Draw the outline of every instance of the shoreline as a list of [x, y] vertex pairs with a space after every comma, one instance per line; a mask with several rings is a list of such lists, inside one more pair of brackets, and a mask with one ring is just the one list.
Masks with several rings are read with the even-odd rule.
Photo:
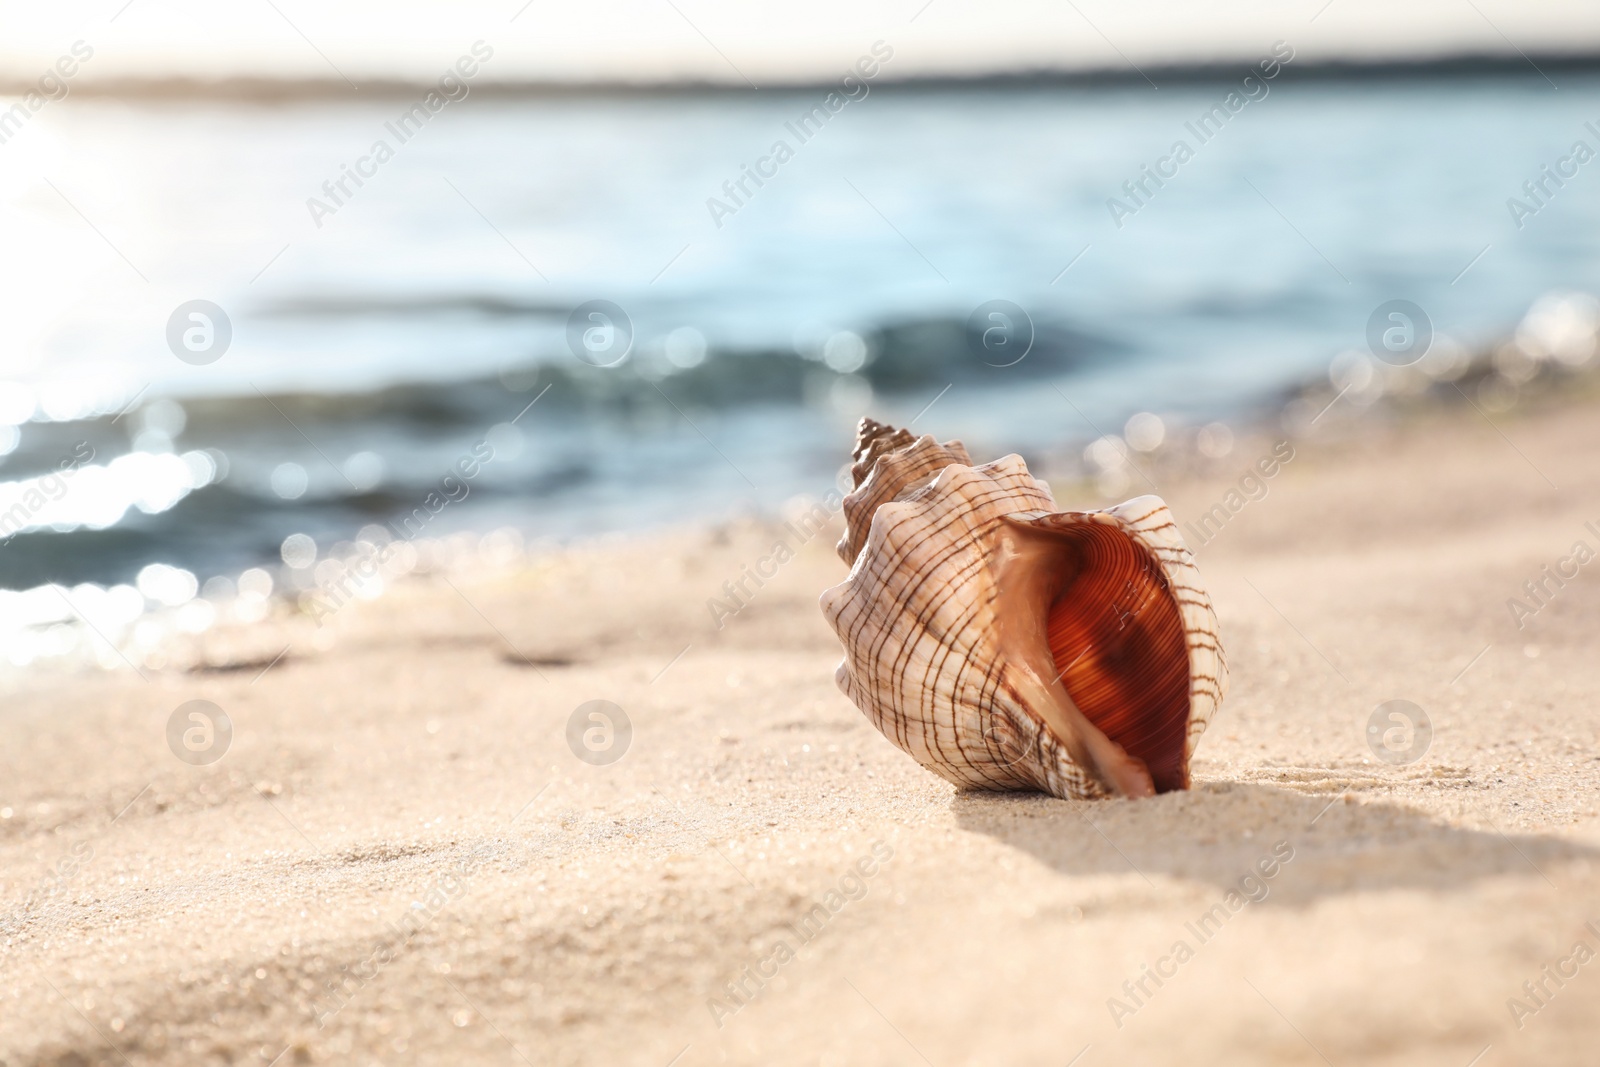
[[[1301, 449], [1335, 447], [1376, 434], [1464, 416], [1491, 423], [1495, 417], [1520, 417], [1577, 400], [1600, 397], [1600, 360], [1532, 356], [1508, 340], [1473, 350], [1454, 345], [1437, 347], [1414, 365], [1391, 366], [1367, 357], [1336, 356], [1328, 376], [1273, 394], [1236, 418], [1202, 424], [1164, 423], [1157, 416], [1155, 444], [1141, 447], [1130, 432], [1072, 440], [1027, 455], [1033, 470], [1085, 506], [1105, 506], [1172, 480], [1196, 481], [1228, 474], [1235, 483], [1182, 529], [1197, 550], [1249, 504], [1265, 497], [1279, 468]], [[113, 672], [132, 665], [164, 667], [173, 662], [199, 672], [243, 670], [270, 664], [274, 649], [254, 624], [269, 618], [306, 645], [329, 639], [321, 624], [357, 601], [376, 599], [414, 575], [480, 578], [485, 574], [545, 566], [567, 554], [604, 551], [606, 547], [722, 536], [743, 522], [778, 529], [819, 506], [817, 496], [801, 493], [779, 508], [738, 516], [688, 518], [652, 527], [532, 541], [514, 526], [453, 531], [434, 537], [395, 537], [392, 530], [372, 525], [321, 552], [314, 578], [275, 564], [245, 572], [269, 593], [247, 597], [241, 584], [224, 600], [195, 599], [171, 609], [147, 609], [139, 619], [149, 635], [135, 649], [119, 639], [117, 651], [107, 648], [105, 623], [73, 640], [56, 656], [43, 652], [15, 671], [97, 664]], [[730, 587], [749, 571], [749, 562], [706, 600], [713, 620], [738, 614], [745, 598]], [[61, 623], [37, 625], [39, 648], [47, 629]], [[73, 606], [77, 622], [83, 622], [85, 606]], [[753, 562], [773, 561], [770, 551]]]

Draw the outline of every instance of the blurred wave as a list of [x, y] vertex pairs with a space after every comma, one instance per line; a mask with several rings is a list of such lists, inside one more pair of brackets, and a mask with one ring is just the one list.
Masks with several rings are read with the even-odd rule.
[[[730, 218], [715, 219], [704, 205], [813, 100], [804, 92], [478, 98], [439, 118], [319, 227], [304, 203], [366, 145], [392, 109], [384, 101], [259, 108], [214, 102], [66, 100], [8, 144], [0, 194], [24, 252], [0, 263], [0, 537], [0, 588], [31, 591], [0, 605], [0, 625], [59, 626], [60, 589], [120, 620], [136, 600], [173, 613], [214, 590], [298, 589], [337, 546], [405, 537], [404, 520], [427, 507], [426, 542], [497, 529], [531, 543], [773, 509], [833, 485], [856, 418], [866, 413], [969, 442], [976, 455], [1020, 449], [1113, 487], [1137, 439], [1224, 454], [1228, 425], [1266, 417], [1302, 427], [1329, 402], [1462, 388], [1490, 410], [1557, 369], [1587, 365], [1594, 306], [1574, 294], [1600, 291], [1600, 210], [1586, 169], [1520, 221], [1505, 206], [1600, 115], [1600, 78], [1565, 69], [1559, 94], [1536, 75], [1278, 84], [1118, 227], [1105, 204], [1227, 87], [1202, 80], [1169, 87], [944, 87], [872, 94], [838, 117]], [[1368, 316], [1397, 296], [1417, 302], [1432, 319], [1438, 356], [1399, 377], [1366, 355]], [[164, 333], [173, 309], [199, 296], [218, 303], [232, 320], [232, 348], [206, 367], [175, 360]], [[616, 366], [590, 366], [571, 349], [568, 317], [596, 298], [623, 307], [634, 344]], [[973, 315], [998, 298], [1021, 310], [1031, 343], [1023, 360], [998, 360], [974, 345]], [[55, 502], [42, 481], [83, 448], [92, 452]], [[312, 544], [310, 563], [291, 566], [286, 548], [296, 536]]]

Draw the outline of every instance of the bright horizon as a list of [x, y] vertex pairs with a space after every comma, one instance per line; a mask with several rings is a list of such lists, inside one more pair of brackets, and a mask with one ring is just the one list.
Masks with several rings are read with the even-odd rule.
[[770, 5], [757, 10], [728, 0], [605, 0], [581, 7], [554, 7], [543, 0], [476, 0], [450, 5], [415, 2], [257, 0], [231, 7], [163, 0], [103, 0], [29, 9], [13, 3], [0, 16], [0, 79], [13, 85], [35, 80], [81, 39], [95, 51], [76, 76], [80, 83], [127, 78], [319, 78], [431, 80], [479, 39], [495, 50], [483, 73], [489, 80], [615, 82], [688, 79], [759, 84], [832, 78], [880, 39], [895, 47], [892, 77], [1040, 69], [1134, 69], [1150, 64], [1250, 60], [1281, 38], [1293, 45], [1302, 61], [1575, 51], [1600, 49], [1600, 6], [1575, 0], [1556, 0], [1532, 8], [1507, 0], [1421, 0], [1403, 5], [1371, 0], [1298, 0], [1282, 5], [1253, 0], [1203, 9], [1175, 0], [1155, 0], [1135, 6], [1102, 0], [1050, 3], [1039, 0], [899, 0], [859, 4], [836, 0]]

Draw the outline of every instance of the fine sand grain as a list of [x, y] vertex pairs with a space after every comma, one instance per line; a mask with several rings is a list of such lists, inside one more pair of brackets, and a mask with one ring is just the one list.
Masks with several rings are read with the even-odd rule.
[[[774, 527], [750, 524], [574, 550], [503, 570], [422, 577], [339, 613], [317, 640], [304, 619], [262, 623], [238, 670], [33, 674], [11, 683], [0, 722], [0, 1055], [3, 1064], [832, 1064], [1024, 1065], [1171, 1064], [1594, 1064], [1600, 1056], [1600, 767], [1600, 560], [1586, 567], [1518, 630], [1506, 601], [1581, 540], [1600, 548], [1600, 403], [1570, 399], [1524, 415], [1429, 414], [1337, 444], [1308, 444], [1197, 555], [1223, 624], [1234, 686], [1198, 753], [1192, 792], [1080, 805], [1034, 795], [959, 794], [889, 745], [834, 688], [838, 648], [815, 602], [844, 572], [828, 532], [813, 539], [718, 632], [705, 601], [771, 549]], [[174, 707], [199, 697], [226, 708], [236, 736], [222, 761], [194, 768], [176, 760], [164, 737]], [[1400, 767], [1374, 759], [1364, 729], [1376, 704], [1411, 699], [1430, 715], [1435, 735], [1425, 758]], [[594, 698], [618, 703], [633, 723], [626, 755], [605, 767], [580, 763], [565, 740], [573, 709]], [[1210, 508], [1270, 442], [1257, 441], [1203, 473], [1150, 474], [1182, 523]], [[1065, 507], [1104, 502], [1062, 484]]]

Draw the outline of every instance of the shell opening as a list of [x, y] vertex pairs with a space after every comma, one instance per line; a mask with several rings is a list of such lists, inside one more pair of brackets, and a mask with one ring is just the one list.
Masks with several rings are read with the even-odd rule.
[[1190, 706], [1188, 651], [1179, 606], [1163, 573], [1151, 556], [1112, 520], [1098, 520], [1077, 512], [1007, 518], [1008, 535], [997, 559], [999, 574], [996, 611], [1002, 649], [1022, 681], [1024, 703], [1044, 721], [1077, 762], [1115, 794], [1139, 797], [1189, 787], [1186, 738]]
[[1158, 793], [1189, 787], [1185, 732], [1190, 708], [1188, 655], [1180, 612], [1166, 579], [1146, 553], [1116, 527], [1095, 523], [1080, 523], [1062, 562], [1064, 580], [1048, 610], [1046, 632], [1051, 654], [1063, 685], [1081, 713], [1130, 756], [1144, 764]]

